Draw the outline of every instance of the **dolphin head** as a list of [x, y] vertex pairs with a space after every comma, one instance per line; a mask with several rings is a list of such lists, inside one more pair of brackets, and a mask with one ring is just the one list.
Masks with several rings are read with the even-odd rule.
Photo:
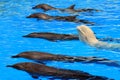
[[8, 65], [5, 67], [10, 67], [20, 70], [24, 70], [25, 68], [24, 64], [25, 65], [27, 64], [25, 63], [19, 63], [12, 65]]
[[34, 13], [30, 15], [25, 18], [40, 18], [38, 17], [44, 14], [41, 13]]
[[32, 8], [32, 9], [36, 9], [41, 8], [46, 4], [39, 4], [33, 7]]

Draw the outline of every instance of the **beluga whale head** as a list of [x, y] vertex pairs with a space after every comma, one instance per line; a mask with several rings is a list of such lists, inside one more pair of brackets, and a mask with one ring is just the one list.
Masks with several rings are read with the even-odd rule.
[[88, 27], [84, 25], [80, 25], [82, 26], [77, 26], [78, 36], [79, 34], [79, 40], [87, 44], [92, 46], [98, 42], [99, 41], [95, 38], [97, 37], [95, 36], [93, 31]]

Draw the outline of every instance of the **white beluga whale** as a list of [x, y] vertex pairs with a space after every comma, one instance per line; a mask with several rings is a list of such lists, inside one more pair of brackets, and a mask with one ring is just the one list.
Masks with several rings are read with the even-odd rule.
[[111, 43], [100, 41], [97, 39], [94, 33], [89, 27], [85, 25], [80, 25], [82, 26], [77, 26], [77, 27], [79, 38], [80, 41], [85, 43], [86, 44], [90, 45], [91, 46], [99, 49], [103, 49], [115, 51], [120, 51], [120, 44], [115, 43]]

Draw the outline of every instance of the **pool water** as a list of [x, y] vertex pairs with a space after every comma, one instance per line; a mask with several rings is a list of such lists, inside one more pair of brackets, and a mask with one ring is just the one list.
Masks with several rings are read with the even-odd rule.
[[[90, 28], [95, 32], [97, 37], [101, 38], [110, 37], [115, 38], [119, 38], [120, 36], [119, 31], [120, 33], [120, 8], [119, 3], [120, 5], [120, 0], [0, 0], [0, 47], [0, 76], [0, 80], [34, 80], [28, 73], [11, 68], [7, 68], [6, 65], [10, 64], [14, 64], [20, 62], [32, 62], [31, 60], [23, 59], [13, 59], [10, 57], [24, 51], [40, 51], [47, 52], [55, 54], [69, 55], [74, 56], [94, 56], [99, 57], [120, 61], [120, 52], [117, 51], [99, 50], [84, 44], [78, 40], [79, 41], [66, 41], [52, 42], [42, 39], [23, 38], [22, 36], [28, 34], [32, 32], [52, 32], [56, 33], [73, 34], [77, 34], [76, 26], [81, 25], [76, 23], [59, 21], [46, 21], [42, 20], [38, 21], [35, 19], [28, 19], [25, 17], [33, 13], [40, 12], [44, 12], [40, 9], [34, 10], [31, 8], [36, 5], [41, 3], [45, 3], [53, 6], [59, 8], [66, 8], [72, 4], [76, 4], [75, 9], [82, 8], [92, 8], [101, 10], [101, 12], [97, 12], [89, 13], [90, 12], [84, 13], [79, 13], [79, 15], [77, 18], [81, 19], [85, 19], [97, 23], [94, 25], [89, 25]], [[90, 64], [83, 64], [79, 62], [71, 63], [66, 63], [60, 62], [53, 61], [46, 63], [46, 65], [60, 68], [76, 70], [79, 70], [87, 72], [93, 75], [103, 76], [117, 80], [120, 80], [120, 68], [118, 67], [107, 66], [102, 64], [88, 63]], [[73, 15], [66, 12], [60, 12], [53, 10], [54, 11], [49, 11], [45, 12], [46, 14], [53, 15], [59, 15], [64, 16], [69, 15]], [[45, 80], [49, 80], [45, 77], [40, 77], [40, 79]]]

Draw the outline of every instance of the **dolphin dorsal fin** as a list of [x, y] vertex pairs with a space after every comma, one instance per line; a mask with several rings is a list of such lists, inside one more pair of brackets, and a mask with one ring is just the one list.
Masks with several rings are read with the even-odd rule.
[[74, 3], [73, 5], [72, 5], [66, 9], [74, 9], [75, 5]]

